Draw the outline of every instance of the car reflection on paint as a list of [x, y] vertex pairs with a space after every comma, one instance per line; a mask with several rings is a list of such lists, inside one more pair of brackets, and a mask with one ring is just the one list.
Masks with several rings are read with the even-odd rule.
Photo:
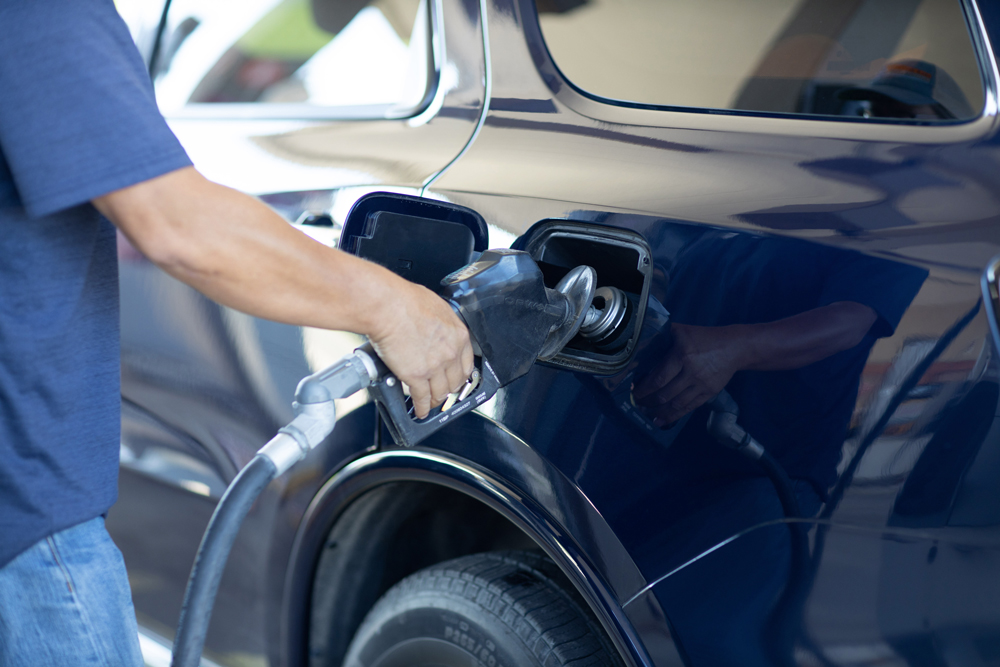
[[[992, 5], [964, 0], [680, 3], [663, 0], [438, 0], [187, 2], [174, 0], [153, 67], [160, 106], [198, 168], [211, 178], [256, 195], [316, 241], [358, 252], [372, 228], [374, 191], [417, 197], [471, 220], [475, 249], [512, 246], [534, 256], [550, 287], [576, 264], [593, 266], [601, 285], [621, 290], [622, 326], [607, 340], [575, 339], [559, 354], [414, 449], [397, 447], [364, 394], [338, 403], [338, 428], [326, 443], [267, 489], [244, 524], [223, 580], [205, 653], [219, 664], [906, 665], [991, 664], [1000, 633], [1000, 521], [995, 255], [1000, 255], [994, 42], [1000, 34], [1000, 16]], [[144, 641], [169, 646], [195, 549], [222, 489], [290, 416], [297, 380], [335, 361], [362, 342], [352, 334], [287, 327], [221, 308], [158, 270], [121, 241], [123, 422], [120, 497], [107, 522], [126, 559]], [[708, 431], [714, 377], [739, 405], [738, 422], [772, 454], [790, 478], [800, 516], [790, 517], [770, 479]], [[390, 267], [405, 276], [439, 256], [443, 238], [417, 234]], [[131, 26], [148, 56], [159, 17], [151, 13]], [[433, 217], [416, 199], [405, 213]], [[715, 373], [710, 356], [734, 373]]]

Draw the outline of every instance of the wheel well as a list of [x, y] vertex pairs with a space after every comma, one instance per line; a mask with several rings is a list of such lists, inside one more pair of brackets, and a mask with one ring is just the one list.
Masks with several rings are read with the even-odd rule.
[[392, 482], [376, 487], [354, 500], [338, 518], [328, 533], [321, 548], [311, 588], [308, 643], [310, 667], [339, 665], [358, 626], [377, 599], [393, 585], [407, 576], [430, 565], [461, 556], [487, 551], [515, 549], [538, 549], [538, 545], [520, 529], [496, 511], [470, 496], [442, 486], [421, 482]]

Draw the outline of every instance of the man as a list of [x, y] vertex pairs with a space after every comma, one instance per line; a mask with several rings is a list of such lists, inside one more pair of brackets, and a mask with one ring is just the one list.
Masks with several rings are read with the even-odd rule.
[[886, 63], [872, 82], [866, 86], [847, 88], [837, 94], [841, 100], [863, 104], [852, 108], [856, 113], [864, 117], [928, 120], [971, 120], [976, 114], [958, 83], [943, 69], [927, 61], [912, 59], [902, 59]]
[[472, 369], [472, 352], [466, 329], [441, 299], [379, 267], [323, 246], [294, 230], [261, 202], [208, 181], [197, 172], [159, 114], [144, 66], [111, 0], [0, 0], [0, 665], [140, 665], [134, 616], [122, 559], [105, 531], [102, 517], [115, 500], [120, 421], [117, 280], [114, 225], [155, 264], [219, 302], [251, 314], [291, 324], [352, 331], [368, 335], [387, 364], [411, 388], [418, 417], [462, 385]]
[[[703, 405], [724, 388], [740, 407], [739, 423], [770, 453], [790, 478], [803, 517], [815, 516], [835, 482], [851, 418], [855, 414], [861, 376], [876, 341], [893, 333], [927, 277], [927, 271], [903, 263], [797, 239], [693, 228], [675, 233], [677, 252], [667, 280], [659, 280], [650, 288], [673, 317], [669, 339], [647, 353], [648, 373], [636, 381], [633, 396], [655, 423], [665, 427], [693, 412], [662, 459], [658, 483], [668, 490], [654, 498], [636, 494], [636, 516], [647, 506], [655, 506], [658, 535], [636, 561], [655, 553], [662, 567], [678, 571], [657, 586], [657, 595], [677, 637], [692, 664], [758, 666], [792, 664], [801, 591], [809, 585], [804, 559], [796, 563], [781, 501], [757, 464], [717, 443], [706, 428], [709, 409]], [[724, 548], [712, 549], [734, 536], [740, 536]]]

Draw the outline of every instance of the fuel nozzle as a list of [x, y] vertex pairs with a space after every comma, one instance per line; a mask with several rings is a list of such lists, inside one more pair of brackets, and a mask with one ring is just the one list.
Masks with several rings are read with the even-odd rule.
[[578, 333], [593, 303], [597, 278], [593, 268], [585, 266], [574, 267], [553, 289], [545, 286], [541, 270], [529, 254], [521, 251], [497, 249], [485, 251], [477, 261], [445, 277], [441, 282], [441, 293], [468, 327], [476, 358], [476, 368], [466, 385], [422, 421], [413, 418], [401, 385], [388, 368], [371, 353], [377, 368], [376, 378], [370, 389], [395, 443], [412, 447], [455, 418], [483, 404], [501, 388], [527, 373], [535, 361], [553, 358]]
[[764, 448], [738, 423], [739, 411], [738, 404], [724, 389], [708, 403], [712, 411], [709, 416], [706, 427], [709, 434], [722, 444], [743, 454], [753, 460], [761, 459], [765, 452]]
[[484, 252], [478, 261], [443, 278], [441, 295], [449, 301], [468, 327], [477, 354], [490, 363], [502, 387], [525, 374], [536, 360], [546, 360], [555, 356], [579, 331], [593, 302], [597, 279], [594, 268], [579, 266], [569, 271], [554, 289], [545, 286], [541, 270], [528, 253], [514, 250], [497, 249]]
[[549, 300], [558, 303], [562, 301], [565, 311], [562, 321], [551, 329], [537, 358], [545, 361], [554, 357], [580, 332], [585, 321], [594, 309], [593, 303], [595, 298], [597, 275], [592, 267], [581, 265], [569, 271], [560, 281], [554, 290], [546, 288]]

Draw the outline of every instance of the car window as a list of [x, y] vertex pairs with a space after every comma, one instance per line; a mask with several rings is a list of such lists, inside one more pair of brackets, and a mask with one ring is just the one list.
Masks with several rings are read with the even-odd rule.
[[155, 69], [156, 94], [162, 110], [169, 111], [191, 105], [249, 103], [260, 105], [296, 104], [323, 107], [374, 105], [416, 105], [424, 96], [427, 79], [427, 34], [426, 0], [193, 0], [174, 0]]
[[985, 103], [982, 78], [962, 7], [956, 0], [639, 0], [536, 0], [542, 33], [554, 62], [573, 85], [595, 96], [637, 104], [769, 112], [944, 121], [978, 117]]

